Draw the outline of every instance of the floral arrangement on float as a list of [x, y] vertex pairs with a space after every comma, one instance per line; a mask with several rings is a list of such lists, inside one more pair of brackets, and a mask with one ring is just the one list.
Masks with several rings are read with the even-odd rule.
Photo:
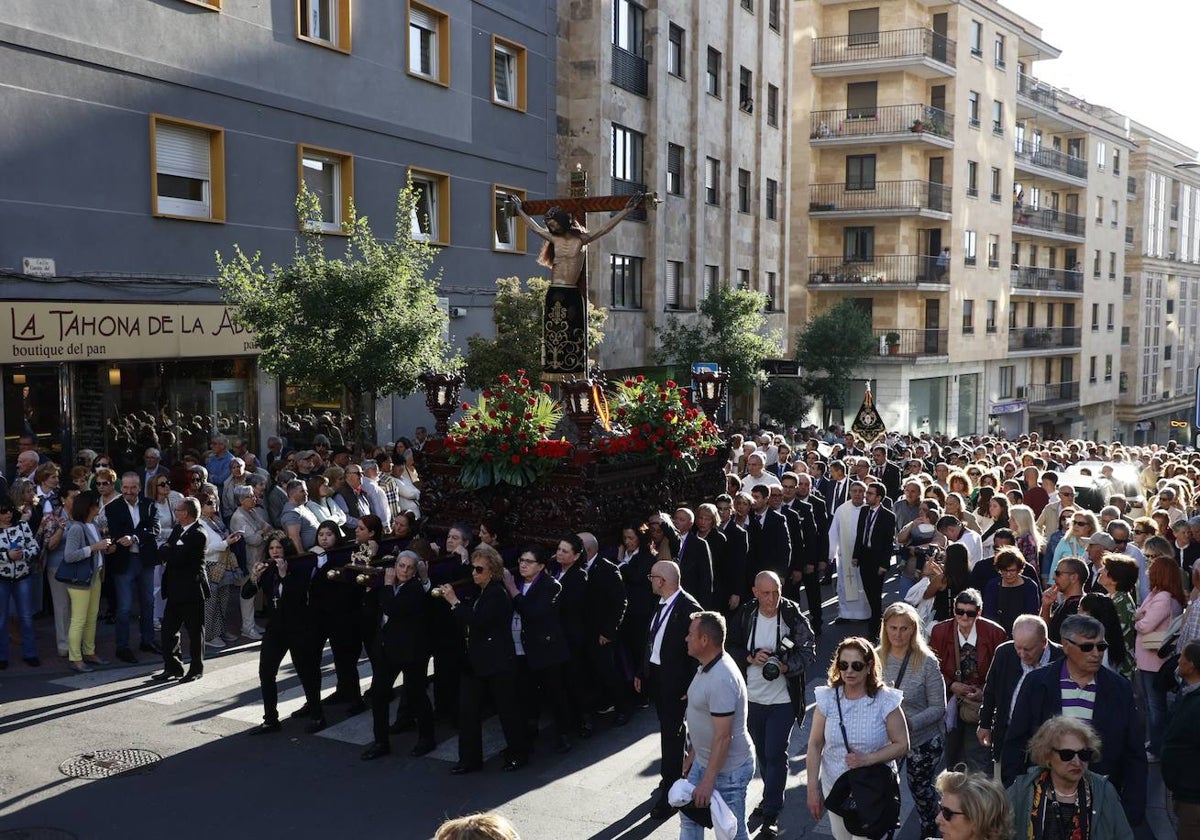
[[718, 428], [700, 409], [692, 404], [685, 389], [670, 379], [660, 384], [638, 375], [618, 382], [611, 398], [609, 430], [596, 439], [595, 447], [605, 460], [620, 460], [650, 458], [669, 468], [695, 471], [701, 456], [715, 455], [722, 443]]
[[461, 404], [463, 415], [450, 429], [444, 443], [451, 463], [461, 466], [460, 482], [463, 487], [471, 490], [502, 484], [518, 487], [528, 486], [549, 473], [571, 454], [574, 445], [564, 439], [547, 438], [563, 416], [562, 406], [550, 396], [550, 385], [533, 385], [522, 370], [516, 370], [516, 376], [501, 374], [496, 384], [480, 393], [474, 406], [465, 402]]

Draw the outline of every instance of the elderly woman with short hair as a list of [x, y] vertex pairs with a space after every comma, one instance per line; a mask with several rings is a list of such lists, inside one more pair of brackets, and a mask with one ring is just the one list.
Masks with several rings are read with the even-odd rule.
[[[253, 488], [247, 483], [233, 488], [232, 496], [236, 506], [229, 521], [232, 532], [241, 532], [245, 549], [245, 571], [248, 575], [263, 560], [267, 539], [276, 531], [266, 519], [265, 512], [257, 506], [257, 497]], [[241, 597], [239, 601], [243, 636], [253, 640], [261, 639], [262, 632], [254, 622], [256, 593], [249, 598]]]
[[1133, 836], [1117, 791], [1106, 778], [1091, 771], [1088, 766], [1098, 759], [1101, 747], [1100, 738], [1092, 727], [1084, 721], [1060, 715], [1046, 720], [1029, 741], [1028, 752], [1034, 765], [1009, 788], [1008, 796], [1018, 820], [1013, 836], [1038, 840], [1065, 838], [1072, 840], [1122, 840]]
[[944, 840], [1006, 840], [1017, 835], [1012, 835], [1012, 810], [1002, 787], [986, 774], [950, 771], [943, 771], [935, 783], [941, 795], [937, 824]]

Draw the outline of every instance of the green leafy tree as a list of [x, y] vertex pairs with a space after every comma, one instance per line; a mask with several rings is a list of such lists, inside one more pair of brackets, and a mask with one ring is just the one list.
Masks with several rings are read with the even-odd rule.
[[[496, 279], [497, 292], [493, 308], [495, 338], [487, 338], [477, 334], [468, 338], [468, 350], [465, 361], [465, 383], [469, 389], [479, 391], [497, 381], [501, 374], [512, 374], [518, 370], [525, 370], [527, 379], [537, 382], [542, 376], [542, 313], [545, 297], [550, 284], [547, 279], [536, 277], [527, 279], [524, 285], [516, 276]], [[608, 310], [588, 302], [588, 341], [590, 350], [602, 343]]]
[[765, 311], [767, 295], [748, 289], [718, 287], [712, 289], [699, 305], [701, 320], [696, 324], [686, 324], [674, 316], [669, 316], [664, 326], [656, 329], [661, 344], [655, 354], [659, 363], [686, 365], [703, 361], [715, 362], [730, 373], [730, 390], [736, 394], [747, 394], [767, 380], [761, 364], [764, 359], [782, 354], [781, 333], [777, 330], [767, 331]]
[[800, 379], [789, 377], [772, 377], [761, 388], [760, 413], [786, 426], [799, 426], [812, 408], [814, 401], [808, 393]]
[[262, 366], [278, 379], [308, 382], [335, 392], [344, 387], [356, 428], [355, 440], [363, 446], [373, 441], [374, 400], [380, 395], [407, 395], [419, 388], [418, 375], [427, 370], [455, 369], [459, 360], [448, 357], [442, 334], [447, 326], [447, 315], [438, 307], [436, 286], [441, 273], [429, 276], [435, 248], [410, 236], [416, 198], [410, 183], [397, 197], [395, 241], [376, 240], [366, 219], [352, 210], [342, 229], [347, 236], [344, 254], [334, 259], [326, 256], [326, 238], [321, 234], [319, 197], [303, 188], [295, 203], [302, 233], [292, 263], [265, 267], [259, 252], [249, 255], [236, 245], [229, 261], [217, 253], [218, 283], [237, 321], [256, 335]]
[[799, 364], [803, 388], [810, 395], [821, 400], [825, 410], [824, 425], [828, 425], [831, 409], [842, 405], [856, 370], [878, 351], [877, 342], [873, 335], [871, 318], [850, 299], [841, 301], [831, 309], [810, 319], [809, 323], [796, 333], [795, 341], [797, 349], [795, 357]]

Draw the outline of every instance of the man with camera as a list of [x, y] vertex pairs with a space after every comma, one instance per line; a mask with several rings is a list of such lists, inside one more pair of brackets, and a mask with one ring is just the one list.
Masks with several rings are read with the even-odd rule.
[[748, 693], [748, 727], [759, 761], [764, 784], [763, 800], [752, 814], [762, 816], [761, 838], [773, 838], [777, 830], [777, 820], [782, 808], [787, 776], [787, 751], [793, 725], [802, 725], [805, 708], [805, 670], [816, 661], [814, 634], [798, 603], [781, 597], [781, 580], [773, 571], [765, 570], [756, 575], [752, 591], [755, 598], [742, 607], [729, 627], [727, 649], [744, 673]]

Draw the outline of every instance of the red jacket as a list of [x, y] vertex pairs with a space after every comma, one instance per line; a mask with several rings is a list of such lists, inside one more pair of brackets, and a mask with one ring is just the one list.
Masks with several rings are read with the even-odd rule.
[[980, 687], [984, 685], [988, 671], [997, 648], [1009, 638], [1001, 626], [981, 616], [976, 619], [975, 628], [977, 639], [976, 651], [978, 663], [978, 672], [975, 678], [970, 680], [960, 680], [956, 678], [956, 663], [957, 627], [955, 618], [948, 619], [935, 624], [931, 632], [930, 646], [938, 656], [949, 696], [949, 687], [954, 682], [965, 682]]

